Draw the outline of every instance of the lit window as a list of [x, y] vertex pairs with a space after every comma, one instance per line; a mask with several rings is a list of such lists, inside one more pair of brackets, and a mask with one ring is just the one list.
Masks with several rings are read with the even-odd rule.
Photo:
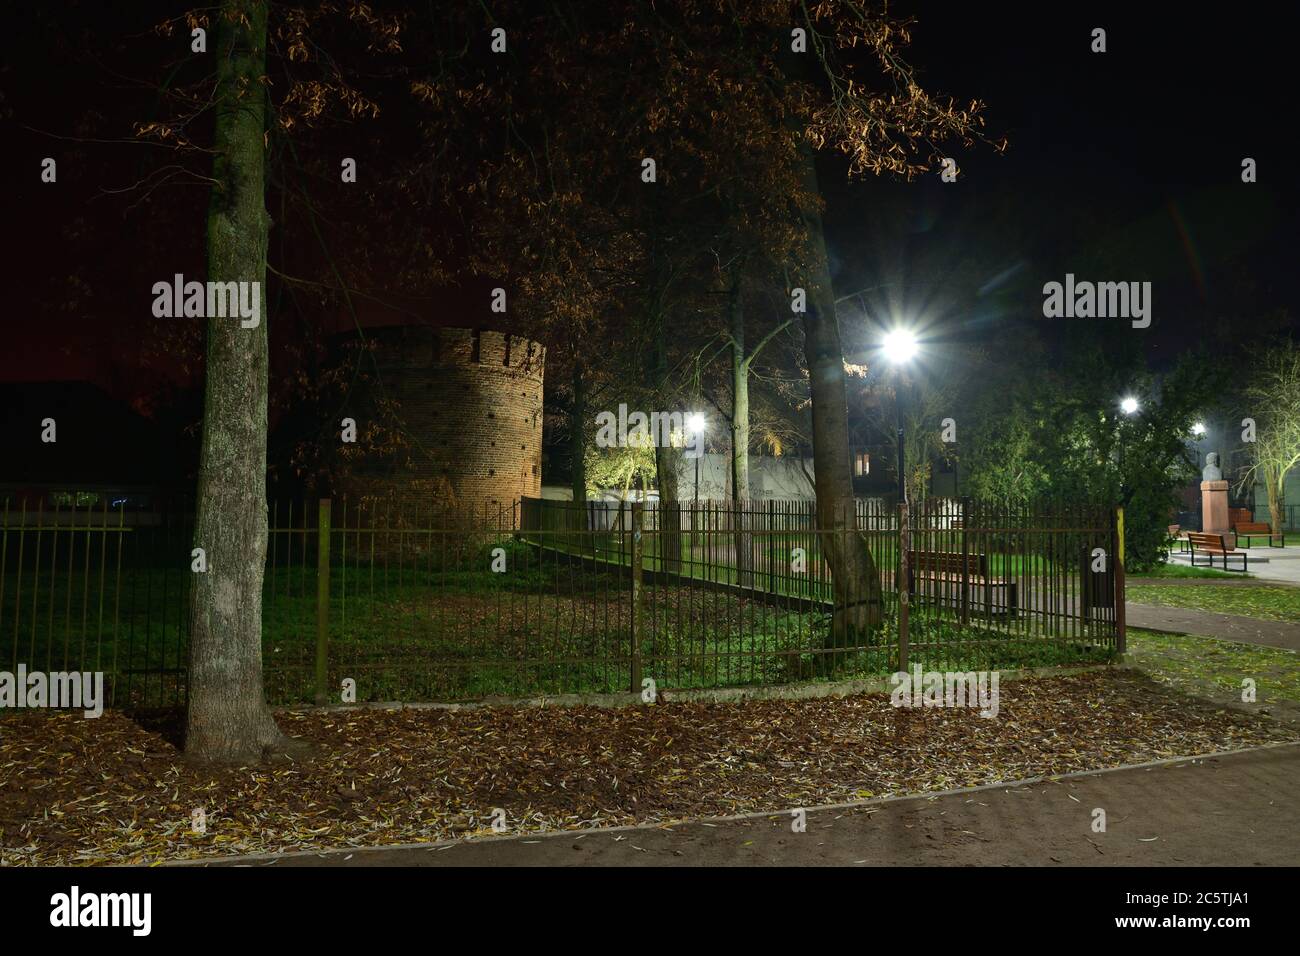
[[870, 470], [870, 455], [864, 452], [860, 452], [855, 455], [855, 477], [862, 477], [868, 475]]

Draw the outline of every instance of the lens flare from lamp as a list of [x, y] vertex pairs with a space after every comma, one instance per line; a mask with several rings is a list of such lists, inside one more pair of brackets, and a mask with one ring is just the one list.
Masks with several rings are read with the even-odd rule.
[[886, 334], [882, 342], [882, 349], [888, 361], [893, 364], [902, 364], [914, 357], [918, 350], [918, 345], [915, 335], [907, 329], [898, 328], [893, 330]]

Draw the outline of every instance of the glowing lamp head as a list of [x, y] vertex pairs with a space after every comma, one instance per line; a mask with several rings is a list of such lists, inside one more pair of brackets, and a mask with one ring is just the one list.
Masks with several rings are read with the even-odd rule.
[[1126, 397], [1121, 402], [1121, 410], [1128, 415], [1132, 415], [1138, 411], [1139, 405], [1136, 399], [1132, 397]]
[[1192, 425], [1191, 431], [1193, 435], [1200, 437], [1206, 433], [1206, 427], [1202, 422], [1197, 422]]
[[686, 420], [686, 426], [689, 432], [694, 434], [698, 434], [704, 431], [706, 422], [704, 414], [698, 413], [691, 413]]
[[918, 350], [918, 345], [915, 335], [908, 330], [900, 328], [893, 330], [886, 334], [882, 342], [882, 349], [887, 360], [893, 364], [902, 364], [914, 357]]

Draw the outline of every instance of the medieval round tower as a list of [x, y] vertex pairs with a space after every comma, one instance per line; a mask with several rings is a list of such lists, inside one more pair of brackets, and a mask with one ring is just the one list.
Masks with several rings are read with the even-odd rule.
[[368, 456], [354, 462], [342, 484], [349, 495], [419, 497], [433, 504], [485, 511], [508, 510], [521, 496], [540, 497], [544, 347], [529, 339], [501, 332], [417, 326], [398, 326], [367, 330], [375, 378], [349, 405], [372, 410], [386, 403], [402, 434], [407, 449], [401, 456]]

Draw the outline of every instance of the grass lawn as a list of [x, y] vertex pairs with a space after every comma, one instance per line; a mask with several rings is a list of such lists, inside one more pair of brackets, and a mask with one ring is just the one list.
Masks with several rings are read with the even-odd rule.
[[1214, 585], [1185, 585], [1169, 586], [1140, 584], [1127, 586], [1126, 599], [1135, 603], [1188, 608], [1276, 621], [1300, 622], [1300, 588], [1261, 585], [1257, 586], [1221, 587]]
[[[514, 544], [508, 549], [511, 574], [493, 574], [482, 564], [438, 568], [336, 567], [332, 575], [327, 686], [338, 689], [346, 677], [357, 681], [357, 700], [438, 701], [626, 691], [632, 686], [631, 603], [627, 571], [614, 563], [583, 567]], [[887, 595], [885, 628], [856, 647], [823, 651], [831, 615], [821, 608], [756, 599], [746, 593], [660, 583], [645, 586], [641, 611], [640, 672], [664, 688], [706, 688], [884, 677], [896, 666], [892, 595]], [[48, 670], [105, 670], [115, 706], [180, 704], [188, 649], [184, 574], [139, 570], [114, 581], [101, 623], [96, 581], [63, 583], [54, 593], [9, 579], [0, 604], [0, 662]], [[912, 660], [931, 670], [986, 670], [1092, 663], [1108, 659], [1110, 649], [1084, 636], [1059, 641], [977, 624], [962, 629], [945, 613], [916, 600], [912, 609]], [[268, 573], [263, 612], [263, 657], [268, 698], [278, 705], [313, 699], [315, 678], [316, 606], [314, 569], [279, 569]]]
[[[819, 537], [811, 532], [752, 533], [754, 553], [752, 573], [756, 587], [792, 597], [831, 597], [830, 572], [823, 555]], [[681, 532], [681, 562], [672, 570], [683, 577], [723, 584], [741, 584], [741, 573], [737, 570], [733, 535], [715, 532], [698, 535]], [[584, 537], [569, 545], [561, 535], [538, 536], [546, 553], [591, 555], [594, 540], [595, 560], [610, 567], [631, 567], [628, 539], [610, 534]], [[985, 550], [990, 575], [1018, 579], [1054, 573], [1078, 574], [1077, 566], [1067, 567], [1041, 554]], [[865, 532], [864, 537], [876, 568], [881, 572], [888, 591], [898, 560], [897, 544], [892, 532]], [[916, 536], [912, 550], [960, 552], [960, 540], [951, 533], [934, 533]], [[665, 569], [662, 551], [665, 535], [660, 532], [646, 535], [642, 567], [652, 571]], [[794, 570], [796, 549], [801, 549], [803, 570]]]
[[1140, 572], [1133, 572], [1132, 576], [1137, 577], [1168, 578], [1230, 578], [1234, 579], [1251, 578], [1252, 574], [1239, 572], [1227, 572], [1206, 567], [1193, 567], [1186, 565], [1171, 563], [1159, 564], [1152, 569]]
[[1300, 721], [1300, 656], [1291, 650], [1224, 641], [1206, 637], [1164, 634], [1138, 629], [1128, 629], [1128, 656], [1132, 665], [1159, 683], [1182, 692], [1217, 702], [1242, 706], [1242, 681], [1248, 678], [1256, 683], [1256, 703], [1248, 709], [1262, 709], [1284, 719]]

